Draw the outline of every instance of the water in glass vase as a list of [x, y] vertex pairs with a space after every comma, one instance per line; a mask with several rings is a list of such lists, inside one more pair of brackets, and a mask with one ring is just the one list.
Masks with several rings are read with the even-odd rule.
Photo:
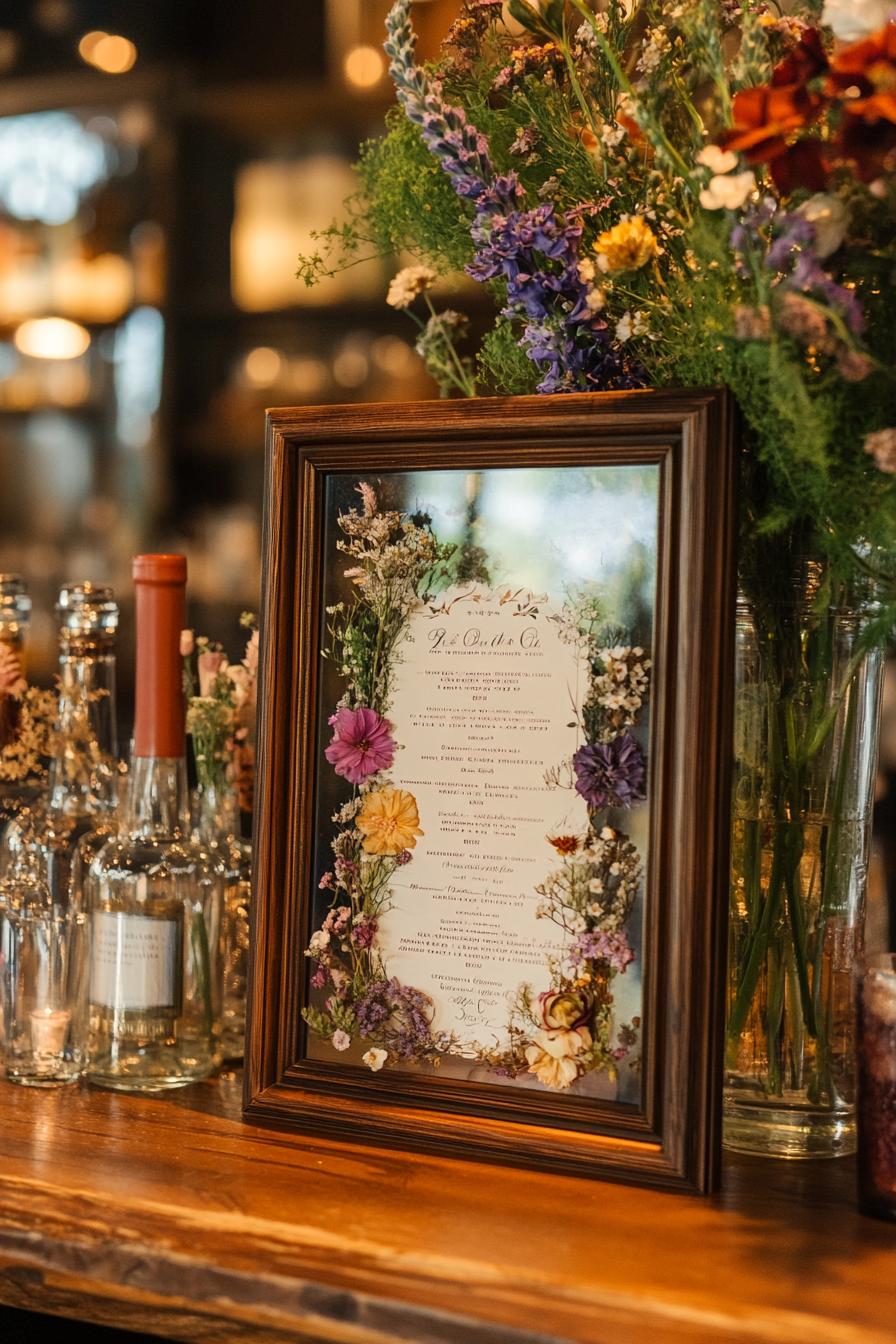
[[855, 1150], [855, 1019], [852, 976], [862, 943], [873, 781], [875, 776], [881, 657], [867, 636], [869, 608], [824, 600], [823, 573], [813, 567], [802, 599], [764, 610], [739, 603], [730, 900], [728, 990], [723, 1132], [727, 1148], [784, 1157], [835, 1157]]
[[727, 1147], [775, 1152], [779, 1156], [831, 1156], [855, 1150], [855, 1122], [853, 970], [861, 939], [860, 910], [837, 909], [831, 899], [836, 873], [848, 856], [856, 879], [863, 882], [866, 829], [863, 824], [805, 820], [793, 823], [741, 818], [734, 821], [729, 961], [729, 1027], [726, 1062], [725, 1137]]

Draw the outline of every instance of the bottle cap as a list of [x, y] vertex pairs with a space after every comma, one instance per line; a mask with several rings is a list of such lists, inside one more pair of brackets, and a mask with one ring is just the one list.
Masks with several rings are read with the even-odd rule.
[[71, 640], [111, 642], [118, 631], [119, 610], [111, 587], [95, 585], [88, 581], [80, 584], [64, 584], [60, 590], [56, 608], [61, 638]]
[[184, 712], [180, 634], [186, 623], [185, 610], [186, 558], [181, 555], [142, 555], [134, 558], [133, 575], [135, 584], [137, 645], [134, 755], [138, 757], [177, 758], [184, 756]]
[[135, 583], [147, 583], [184, 585], [187, 578], [187, 562], [185, 556], [177, 554], [144, 554], [134, 557], [132, 572]]

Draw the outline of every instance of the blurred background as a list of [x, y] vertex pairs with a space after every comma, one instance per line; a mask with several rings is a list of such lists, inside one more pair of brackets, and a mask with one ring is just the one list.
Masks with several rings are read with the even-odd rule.
[[[207, 0], [18, 0], [0, 10], [0, 569], [24, 574], [35, 605], [27, 653], [30, 678], [48, 682], [56, 664], [55, 595], [62, 581], [112, 583], [123, 606], [120, 682], [125, 713], [132, 675], [129, 651], [130, 558], [141, 549], [186, 551], [192, 623], [239, 652], [238, 613], [258, 607], [261, 497], [265, 406], [428, 397], [435, 391], [413, 350], [414, 327], [383, 302], [394, 259], [367, 262], [311, 290], [295, 277], [298, 254], [311, 248], [311, 232], [330, 223], [353, 188], [352, 164], [360, 140], [378, 133], [392, 94], [381, 46], [388, 0], [255, 0], [251, 6], [222, 6]], [[455, 0], [420, 0], [414, 13], [424, 55], [435, 50], [457, 11]]]

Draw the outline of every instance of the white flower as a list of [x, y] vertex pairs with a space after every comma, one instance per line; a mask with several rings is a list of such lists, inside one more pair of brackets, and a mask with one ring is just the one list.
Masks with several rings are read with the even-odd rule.
[[234, 705], [239, 710], [248, 700], [251, 688], [250, 684], [252, 679], [248, 668], [242, 664], [225, 666], [224, 672], [233, 687]]
[[377, 1072], [382, 1068], [384, 1063], [388, 1056], [387, 1051], [379, 1048], [371, 1048], [362, 1056], [362, 1060], [372, 1072]]
[[637, 63], [638, 72], [649, 76], [657, 69], [663, 58], [671, 49], [671, 44], [665, 29], [657, 27], [648, 34]]
[[714, 176], [706, 187], [699, 192], [700, 203], [706, 209], [712, 210], [721, 209], [735, 210], [740, 208], [755, 189], [756, 183], [754, 174], [750, 170], [740, 173], [726, 176], [720, 175]]
[[311, 937], [309, 944], [309, 951], [312, 953], [318, 953], [326, 949], [330, 941], [330, 933], [326, 930], [317, 930]]
[[529, 1066], [528, 1072], [533, 1074], [546, 1086], [556, 1090], [565, 1090], [574, 1082], [580, 1072], [576, 1057], [593, 1044], [589, 1029], [585, 1026], [575, 1029], [553, 1029], [536, 1032], [525, 1052]]
[[830, 27], [838, 41], [853, 42], [863, 39], [886, 25], [894, 9], [893, 0], [825, 0], [822, 15], [822, 23]]
[[817, 193], [800, 205], [796, 212], [813, 225], [815, 232], [815, 252], [819, 259], [825, 259], [838, 250], [845, 238], [849, 220], [847, 209], [842, 201], [835, 196], [827, 193]]
[[696, 159], [697, 163], [710, 169], [714, 175], [723, 175], [731, 172], [738, 166], [738, 158], [736, 154], [730, 151], [724, 151], [719, 146], [712, 144], [707, 146], [697, 154]]
[[596, 287], [590, 287], [587, 291], [584, 297], [584, 301], [589, 313], [594, 314], [601, 311], [605, 305], [605, 297], [603, 291]]
[[645, 334], [647, 330], [647, 323], [646, 314], [639, 310], [633, 314], [629, 311], [625, 312], [616, 325], [615, 336], [619, 342], [625, 342], [631, 338]]
[[579, 278], [583, 283], [587, 284], [595, 279], [596, 270], [594, 261], [589, 258], [584, 258], [577, 263], [577, 270]]
[[344, 1030], [338, 1029], [332, 1034], [331, 1041], [336, 1051], [343, 1051], [349, 1048], [351, 1042], [351, 1038]]
[[386, 299], [387, 304], [397, 309], [406, 309], [417, 295], [430, 287], [437, 278], [436, 272], [430, 267], [422, 265], [415, 265], [403, 269], [397, 273], [390, 283]]

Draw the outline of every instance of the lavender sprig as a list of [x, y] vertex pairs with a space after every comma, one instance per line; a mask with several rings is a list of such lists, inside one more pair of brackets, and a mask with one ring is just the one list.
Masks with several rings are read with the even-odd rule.
[[520, 345], [545, 374], [537, 390], [546, 393], [644, 385], [643, 371], [610, 349], [608, 324], [596, 314], [589, 285], [579, 274], [578, 247], [582, 232], [580, 220], [567, 220], [551, 201], [527, 209], [516, 173], [499, 174], [495, 171], [487, 138], [470, 124], [464, 111], [443, 101], [441, 82], [429, 78], [415, 62], [415, 38], [409, 18], [410, 0], [396, 0], [387, 18], [387, 52], [398, 98], [408, 118], [420, 127], [425, 146], [437, 157], [459, 196], [472, 202], [476, 213], [469, 229], [477, 253], [466, 269], [477, 281], [503, 279], [508, 287], [504, 316], [524, 322]]

